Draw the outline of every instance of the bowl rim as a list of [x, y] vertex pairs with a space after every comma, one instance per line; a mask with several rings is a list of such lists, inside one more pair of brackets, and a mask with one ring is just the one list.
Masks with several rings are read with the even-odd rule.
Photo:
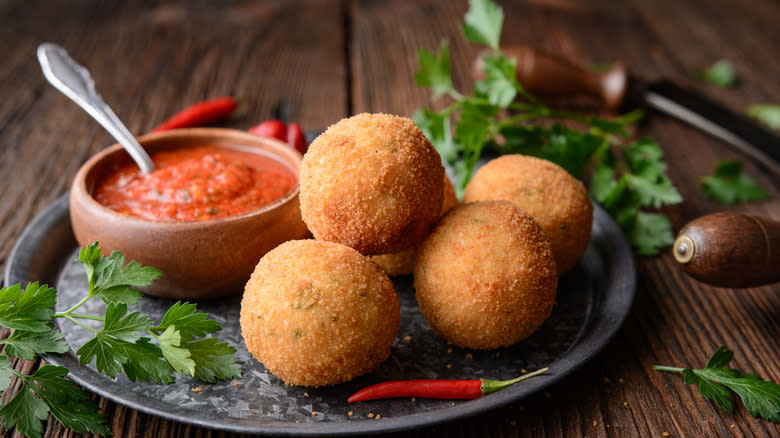
[[253, 145], [241, 142], [257, 144], [261, 143], [273, 150], [261, 149], [265, 153], [285, 167], [290, 167], [288, 162], [276, 152], [282, 151], [293, 158], [297, 168], [289, 168], [296, 178], [296, 184], [289, 192], [280, 198], [257, 209], [237, 215], [220, 218], [192, 221], [153, 220], [143, 218], [111, 209], [98, 202], [86, 187], [87, 176], [102, 162], [111, 156], [124, 150], [120, 144], [115, 143], [99, 151], [82, 164], [76, 174], [72, 183], [71, 194], [80, 196], [86, 207], [137, 226], [163, 226], [183, 230], [199, 228], [209, 225], [221, 225], [244, 221], [274, 210], [292, 201], [299, 195], [300, 185], [300, 166], [303, 155], [283, 141], [270, 137], [258, 135], [235, 129], [225, 128], [198, 127], [194, 128], [183, 128], [145, 134], [136, 139], [146, 150], [146, 143], [164, 141], [169, 138], [196, 137], [211, 137], [215, 139], [235, 139], [236, 146], [247, 146], [237, 150], [252, 153]]

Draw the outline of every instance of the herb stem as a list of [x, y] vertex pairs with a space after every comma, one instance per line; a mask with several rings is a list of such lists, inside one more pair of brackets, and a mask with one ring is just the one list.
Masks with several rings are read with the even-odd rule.
[[534, 111], [516, 115], [511, 117], [508, 117], [497, 122], [496, 125], [503, 127], [515, 125], [517, 122], [533, 120], [547, 115], [547, 111], [543, 111], [538, 109]]
[[587, 125], [590, 125], [589, 118], [580, 114], [568, 111], [557, 109], [549, 110], [549, 115], [552, 117], [562, 119], [568, 119], [574, 121], [580, 122]]
[[[59, 317], [66, 317], [66, 319], [69, 314], [70, 315], [92, 297], [90, 293], [86, 296], [80, 301], [69, 309], [63, 312], [59, 312], [55, 313], [52, 317], [54, 318]], [[91, 285], [90, 290], [92, 290], [93, 289]]]
[[[539, 108], [538, 106], [530, 104], [518, 102], [513, 102], [508, 105], [509, 109], [525, 111], [536, 110], [540, 109]], [[486, 99], [485, 101], [487, 103], [488, 103]]]
[[544, 104], [534, 96], [526, 91], [523, 87], [518, 87], [517, 90], [519, 94], [520, 94], [526, 99], [534, 106], [539, 107], [544, 107]]
[[686, 369], [677, 367], [663, 366], [656, 365], [652, 367], [654, 368], [653, 369], [657, 371], [661, 371], [670, 372], [681, 373]]
[[98, 334], [98, 330], [96, 330], [88, 326], [77, 319], [70, 314], [64, 314], [63, 317], [68, 320], [81, 327], [89, 331], [94, 334]]
[[7, 367], [9, 368], [4, 368], [6, 369], [12, 373], [13, 375], [22, 380], [26, 380], [27, 376], [28, 378], [29, 376], [19, 372], [13, 368], [11, 367]]
[[85, 319], [99, 321], [105, 321], [105, 318], [100, 316], [85, 314], [75, 313], [71, 313], [70, 316], [74, 317], [72, 318]]
[[458, 102], [467, 99], [464, 95], [453, 89], [450, 89], [448, 93], [451, 98]]

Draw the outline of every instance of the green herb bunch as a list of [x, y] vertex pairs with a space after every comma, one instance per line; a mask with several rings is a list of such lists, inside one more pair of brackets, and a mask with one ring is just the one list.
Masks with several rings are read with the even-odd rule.
[[[21, 380], [22, 386], [17, 395], [0, 409], [0, 421], [7, 429], [14, 429], [29, 437], [41, 437], [42, 422], [50, 413], [66, 427], [80, 433], [88, 431], [94, 434], [110, 435], [111, 431], [104, 423], [104, 417], [86, 393], [67, 378], [68, 370], [63, 366], [44, 365], [31, 375], [22, 374], [13, 368], [9, 356], [32, 361], [37, 355], [66, 353], [69, 349], [63, 333], [55, 328], [53, 320], [61, 317], [92, 333], [93, 337], [76, 351], [80, 365], [94, 364], [98, 371], [112, 378], [123, 372], [132, 381], [155, 381], [159, 383], [172, 383], [174, 372], [193, 376], [207, 382], [241, 377], [241, 369], [234, 354], [236, 350], [231, 346], [207, 335], [222, 330], [217, 322], [209, 319], [207, 314], [196, 312], [196, 304], [176, 302], [165, 314], [158, 325], [151, 317], [136, 311], [128, 313], [128, 306], [137, 304], [143, 295], [132, 288], [147, 286], [161, 275], [160, 271], [133, 261], [126, 264], [126, 257], [117, 251], [103, 257], [96, 242], [80, 250], [78, 260], [84, 266], [89, 284], [88, 294], [67, 311], [54, 312], [58, 291], [45, 285], [30, 283], [25, 288], [15, 285], [0, 289], [0, 325], [14, 331], [11, 335], [0, 342], [5, 347], [0, 359], [0, 392], [10, 385], [12, 375]], [[82, 305], [93, 298], [101, 299], [106, 305], [104, 317], [76, 312]], [[102, 321], [102, 328], [96, 329], [85, 324], [85, 320]]]
[[[670, 221], [665, 215], [644, 210], [681, 202], [682, 198], [667, 176], [660, 147], [650, 139], [631, 140], [626, 128], [642, 117], [640, 112], [632, 112], [610, 121], [550, 108], [527, 92], [516, 79], [516, 62], [501, 53], [499, 42], [503, 19], [503, 10], [489, 0], [470, 0], [470, 8], [464, 17], [463, 32], [468, 41], [487, 46], [491, 52], [483, 56], [485, 78], [473, 83], [473, 96], [464, 95], [454, 88], [447, 39], [443, 40], [437, 53], [424, 49], [418, 51], [419, 70], [415, 74], [416, 85], [433, 88], [432, 101], [448, 95], [454, 102], [442, 110], [420, 109], [414, 115], [414, 120], [454, 171], [455, 185], [460, 197], [484, 151], [502, 154], [517, 153], [536, 156], [557, 163], [573, 175], [585, 179], [585, 170], [590, 168], [590, 196], [602, 205], [621, 227], [639, 254], [653, 255], [672, 243], [674, 238]], [[583, 127], [579, 130], [571, 128], [571, 124]]]
[[713, 402], [730, 413], [734, 412], [734, 392], [738, 395], [751, 416], [756, 418], [760, 417], [775, 423], [780, 423], [780, 385], [769, 381], [761, 380], [757, 374], [745, 374], [738, 370], [727, 367], [733, 358], [733, 352], [721, 344], [711, 356], [704, 368], [700, 369], [663, 366], [655, 365], [654, 369], [658, 371], [681, 373], [686, 384], [697, 384], [700, 394]]

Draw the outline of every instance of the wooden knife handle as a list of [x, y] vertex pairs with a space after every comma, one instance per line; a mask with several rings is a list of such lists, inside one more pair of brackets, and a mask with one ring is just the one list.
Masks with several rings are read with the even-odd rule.
[[[587, 95], [595, 98], [602, 102], [608, 109], [615, 109], [619, 107], [626, 93], [628, 80], [626, 68], [622, 62], [615, 62], [608, 71], [601, 73], [586, 70], [567, 61], [531, 47], [520, 45], [501, 47], [502, 52], [509, 58], [514, 58], [517, 63], [517, 79], [527, 91], [534, 95], [545, 96]], [[484, 65], [482, 55], [489, 52], [481, 52], [475, 61], [473, 71], [475, 78], [484, 78]]]
[[703, 216], [692, 221], [681, 230], [673, 245], [673, 256], [687, 274], [702, 282], [721, 287], [738, 288], [753, 287], [780, 281], [780, 222], [744, 213], [724, 212]]

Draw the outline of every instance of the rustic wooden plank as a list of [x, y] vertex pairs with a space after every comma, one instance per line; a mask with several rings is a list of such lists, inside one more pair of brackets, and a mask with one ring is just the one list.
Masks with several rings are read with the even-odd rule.
[[[459, 23], [467, 7], [466, 2], [403, 1], [383, 2], [373, 0], [333, 2], [307, 0], [296, 2], [224, 2], [217, 5], [164, 2], [47, 2], [44, 8], [19, 1], [0, 2], [0, 28], [0, 53], [8, 54], [0, 66], [0, 172], [10, 177], [0, 201], [0, 269], [17, 236], [32, 217], [66, 190], [75, 170], [88, 156], [112, 142], [106, 133], [43, 80], [33, 54], [39, 41], [58, 41], [91, 70], [103, 95], [134, 133], [143, 133], [180, 108], [196, 100], [223, 94], [238, 96], [242, 103], [236, 118], [226, 125], [244, 129], [276, 113], [300, 122], [306, 130], [323, 127], [351, 113], [374, 110], [411, 116], [413, 109], [430, 105], [428, 91], [413, 86], [417, 47], [437, 48], [442, 37], [449, 38], [457, 87], [470, 87], [470, 64], [478, 48], [462, 40]], [[780, 382], [776, 358], [780, 326], [775, 310], [780, 307], [777, 285], [741, 291], [708, 287], [686, 277], [667, 253], [657, 258], [637, 258], [639, 286], [637, 302], [623, 330], [596, 359], [546, 392], [478, 417], [395, 435], [464, 437], [643, 436], [780, 436], [775, 425], [748, 416], [743, 407], [733, 416], [713, 406], [677, 376], [653, 372], [652, 365], [702, 366], [715, 346], [723, 342], [735, 350], [734, 366]], [[776, 23], [780, 5], [768, 0], [737, 3], [718, 0], [704, 7], [696, 2], [661, 1], [616, 3], [608, 0], [531, 0], [523, 2], [502, 2], [507, 16], [503, 41], [540, 46], [583, 65], [624, 60], [632, 72], [649, 79], [668, 77], [693, 87], [739, 112], [751, 103], [780, 101], [779, 62], [770, 50], [780, 36]], [[670, 175], [685, 198], [685, 203], [665, 209], [677, 229], [698, 215], [721, 210], [748, 211], [779, 218], [777, 175], [769, 175], [731, 148], [666, 117], [651, 113], [638, 131], [657, 140], [666, 153]], [[696, 177], [710, 173], [717, 162], [727, 158], [746, 159], [748, 172], [773, 196], [772, 201], [724, 206], [702, 196]], [[142, 414], [100, 399], [116, 436], [242, 436], [190, 426]], [[724, 90], [694, 81], [691, 71], [705, 67], [723, 56], [734, 61], [740, 81], [736, 87]], [[46, 423], [45, 437], [77, 436], [52, 420]], [[38, 362], [17, 361], [17, 370], [34, 371]]]
[[351, 13], [351, 37], [350, 44], [354, 112], [384, 112], [410, 117], [414, 109], [429, 105], [430, 97], [428, 90], [414, 86], [413, 72], [417, 69], [417, 48], [437, 51], [442, 37], [449, 41], [453, 65], [460, 67], [452, 70], [456, 86], [464, 86], [471, 83], [470, 70], [462, 68], [464, 64], [469, 65], [476, 51], [463, 42], [459, 22], [466, 10], [466, 5], [461, 2], [446, 2], [439, 4], [428, 2], [398, 2], [365, 1], [354, 3]]

